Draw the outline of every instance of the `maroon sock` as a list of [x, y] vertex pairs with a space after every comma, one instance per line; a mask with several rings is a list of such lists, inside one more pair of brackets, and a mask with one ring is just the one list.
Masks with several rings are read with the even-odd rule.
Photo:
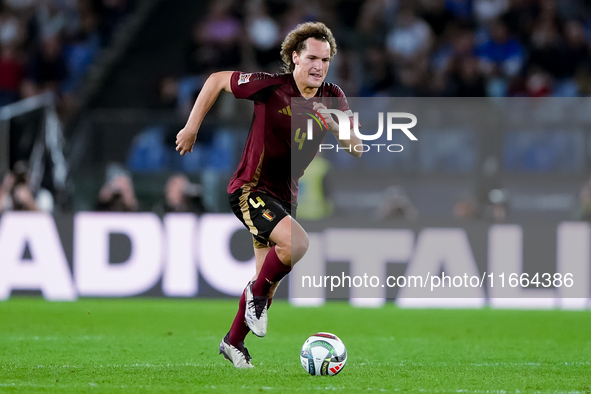
[[250, 330], [247, 325], [245, 321], [245, 310], [246, 308], [245, 295], [244, 291], [239, 302], [239, 306], [238, 311], [232, 324], [229, 334], [229, 341], [231, 345], [236, 347], [241, 342], [243, 342], [246, 336]]
[[255, 296], [266, 296], [269, 292], [270, 289], [273, 284], [279, 281], [291, 271], [291, 266], [284, 265], [279, 258], [275, 250], [276, 246], [273, 246], [268, 253], [265, 259], [262, 267], [257, 279], [253, 285], [252, 289]]

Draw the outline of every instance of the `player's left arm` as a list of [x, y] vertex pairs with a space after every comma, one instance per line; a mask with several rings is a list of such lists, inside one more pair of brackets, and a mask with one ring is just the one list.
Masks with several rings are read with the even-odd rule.
[[[332, 115], [324, 116], [329, 131], [334, 135], [338, 142], [341, 147], [351, 155], [357, 158], [361, 157], [362, 153], [355, 150], [354, 146], [362, 144], [362, 142], [355, 134], [352, 129], [350, 132], [350, 139], [339, 139], [339, 124], [333, 119]], [[313, 109], [317, 111], [321, 109], [326, 109], [326, 106], [317, 102], [313, 102]]]

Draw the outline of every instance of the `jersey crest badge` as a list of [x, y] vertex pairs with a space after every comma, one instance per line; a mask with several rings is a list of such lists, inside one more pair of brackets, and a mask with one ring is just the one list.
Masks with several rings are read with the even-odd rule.
[[249, 82], [249, 80], [252, 74], [250, 73], [246, 74], [240, 74], [238, 81], [238, 85], [244, 84]]

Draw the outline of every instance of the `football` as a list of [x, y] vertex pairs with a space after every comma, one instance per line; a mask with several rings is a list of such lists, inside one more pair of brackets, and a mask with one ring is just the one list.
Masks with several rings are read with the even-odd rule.
[[345, 365], [347, 360], [347, 352], [344, 344], [335, 334], [321, 332], [313, 335], [306, 340], [301, 350], [300, 357], [303, 368], [311, 375], [333, 376], [341, 372]]

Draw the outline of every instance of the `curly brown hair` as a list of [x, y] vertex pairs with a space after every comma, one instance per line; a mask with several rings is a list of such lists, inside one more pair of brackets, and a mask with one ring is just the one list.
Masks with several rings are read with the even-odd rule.
[[299, 25], [289, 33], [288, 33], [281, 46], [282, 68], [284, 72], [289, 73], [293, 72], [295, 68], [292, 58], [292, 53], [295, 51], [299, 56], [306, 48], [306, 40], [311, 37], [322, 41], [328, 42], [330, 46], [330, 59], [332, 60], [337, 51], [337, 45], [331, 30], [327, 26], [320, 22], [307, 22]]

